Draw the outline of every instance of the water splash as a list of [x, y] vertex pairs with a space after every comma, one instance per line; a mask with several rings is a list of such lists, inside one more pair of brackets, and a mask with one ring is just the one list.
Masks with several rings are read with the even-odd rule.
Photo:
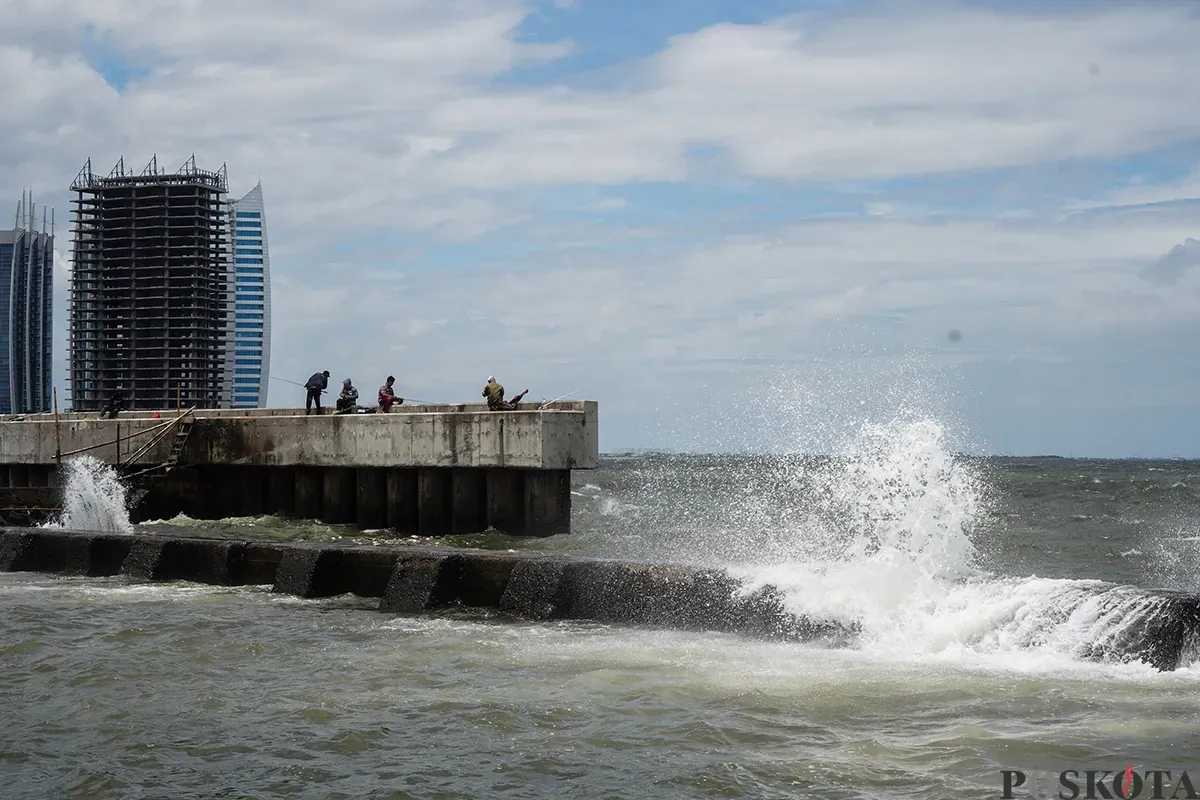
[[133, 529], [127, 509], [127, 496], [128, 488], [112, 466], [91, 456], [84, 455], [65, 462], [63, 469], [63, 512], [56, 518], [43, 527], [74, 530], [122, 533], [132, 533]]

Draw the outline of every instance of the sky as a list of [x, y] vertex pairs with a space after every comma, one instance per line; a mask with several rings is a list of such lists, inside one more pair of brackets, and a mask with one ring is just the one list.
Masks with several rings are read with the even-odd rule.
[[[57, 213], [55, 384], [65, 393], [70, 184], [87, 159], [103, 175], [121, 158], [136, 170], [152, 158], [173, 169], [194, 154], [201, 169], [227, 166], [233, 198], [263, 182], [273, 283], [272, 375], [301, 382], [321, 368], [371, 391], [392, 373], [405, 397], [436, 402], [476, 402], [488, 375], [536, 400], [566, 395], [599, 401], [601, 450], [817, 451], [860, 424], [908, 414], [940, 419], [956, 448], [976, 453], [1200, 458], [1200, 111], [1193, 77], [1200, 73], [1200, 2], [1142, 2], [663, 0], [0, 0], [0, 209], [27, 188]], [[301, 405], [303, 390], [273, 379], [269, 406]]]

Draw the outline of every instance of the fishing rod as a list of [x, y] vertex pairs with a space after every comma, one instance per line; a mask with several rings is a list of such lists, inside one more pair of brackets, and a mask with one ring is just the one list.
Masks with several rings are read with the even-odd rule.
[[550, 405], [579, 393], [580, 389], [575, 391], [568, 393], [549, 401], [545, 401], [539, 406], [538, 410], [544, 410]]
[[[284, 382], [303, 388], [308, 388], [305, 384], [301, 383], [277, 376], [271, 375], [271, 379], [272, 379]], [[425, 405], [432, 405], [443, 404], [430, 401], [419, 400], [411, 398], [404, 398], [404, 402]]]

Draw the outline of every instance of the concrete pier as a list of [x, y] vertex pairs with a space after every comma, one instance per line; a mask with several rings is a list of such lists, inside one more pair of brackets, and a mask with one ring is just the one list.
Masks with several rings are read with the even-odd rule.
[[[859, 632], [857, 624], [799, 616], [787, 610], [781, 593], [770, 584], [746, 594], [737, 580], [720, 570], [673, 565], [438, 548], [343, 546], [308, 543], [256, 542], [149, 535], [125, 535], [34, 529], [0, 529], [0, 572], [27, 571], [93, 576], [127, 575], [131, 580], [156, 581], [181, 580], [216, 585], [269, 585], [273, 591], [312, 599], [348, 594], [377, 600], [380, 612], [421, 613], [454, 606], [492, 609], [512, 619], [554, 620], [567, 619], [653, 627], [723, 632], [788, 641], [820, 641], [830, 646], [852, 646]], [[1093, 647], [1081, 656], [1099, 661], [1141, 661], [1164, 671], [1177, 669], [1200, 633], [1200, 597], [1148, 590], [1118, 637], [1099, 635]], [[1127, 603], [1128, 588], [1096, 585], [1097, 596], [1114, 590]]]
[[[429, 535], [478, 532], [491, 528], [518, 535], [551, 535], [570, 531], [570, 471], [596, 468], [598, 459], [597, 404], [591, 401], [566, 401], [541, 409], [531, 403], [511, 412], [490, 412], [483, 405], [399, 406], [388, 414], [306, 415], [298, 409], [240, 410], [197, 410], [185, 418], [192, 425], [175, 467], [141, 479], [147, 492], [131, 513], [135, 521], [186, 514], [198, 519], [275, 514]], [[178, 409], [158, 412], [124, 412], [113, 421], [80, 414], [0, 417], [0, 507], [57, 507], [61, 464], [85, 453], [134, 474], [170, 460], [175, 420], [183, 416]]]

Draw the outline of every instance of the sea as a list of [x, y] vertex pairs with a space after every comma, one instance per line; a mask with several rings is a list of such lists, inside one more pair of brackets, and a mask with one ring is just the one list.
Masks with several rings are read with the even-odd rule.
[[[774, 584], [795, 612], [856, 622], [862, 633], [849, 645], [789, 643], [725, 634], [646, 629], [580, 622], [515, 622], [465, 607], [412, 616], [385, 614], [352, 595], [316, 601], [272, 594], [267, 587], [222, 587], [16, 573], [0, 574], [0, 798], [809, 798], [1192, 797], [1200, 781], [1200, 659], [1189, 653], [1176, 671], [1088, 658], [1088, 645], [1121, 623], [1121, 613], [1087, 602], [1096, 583], [1200, 593], [1200, 462], [967, 457], [955, 454], [938, 419], [904, 418], [862, 426], [838, 451], [823, 455], [608, 454], [597, 469], [573, 474], [573, 532], [530, 540], [492, 532], [441, 539], [453, 547], [588, 555], [721, 567], [753, 587]], [[128, 522], [122, 489], [102, 465], [81, 462], [70, 478], [66, 526], [239, 538], [429, 545], [424, 538], [272, 518]]]

